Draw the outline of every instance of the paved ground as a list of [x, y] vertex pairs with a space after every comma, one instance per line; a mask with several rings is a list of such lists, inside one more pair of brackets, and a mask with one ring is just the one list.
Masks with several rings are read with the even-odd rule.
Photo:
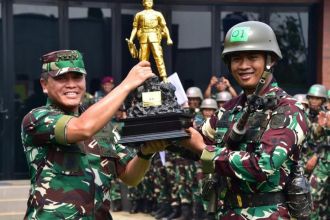
[[154, 220], [155, 218], [149, 215], [144, 214], [140, 213], [135, 214], [131, 214], [128, 212], [112, 212], [112, 216], [114, 220]]
[[[29, 180], [14, 180], [12, 181], [0, 181], [0, 220], [22, 220], [26, 209], [26, 203], [28, 195], [29, 185]], [[112, 212], [113, 220], [155, 220], [152, 216], [140, 213], [136, 214], [131, 214], [128, 212]], [[125, 191], [127, 190], [126, 186], [123, 190], [125, 196], [125, 200], [123, 203], [125, 210], [129, 210], [128, 202], [127, 200]]]

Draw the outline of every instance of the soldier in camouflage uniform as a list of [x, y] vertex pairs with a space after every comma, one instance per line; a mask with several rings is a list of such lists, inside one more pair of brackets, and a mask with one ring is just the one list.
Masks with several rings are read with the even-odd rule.
[[[120, 135], [120, 131], [121, 130], [117, 129], [118, 125], [120, 129], [123, 125], [124, 124], [118, 121], [121, 113], [122, 113], [122, 110], [118, 109], [111, 121], [110, 121], [94, 136], [96, 140], [100, 143], [100, 142], [111, 143], [115, 143], [115, 137], [114, 137], [117, 133], [118, 131]], [[111, 180], [111, 184], [110, 199], [111, 201], [112, 211], [116, 212], [122, 210], [121, 197], [121, 184], [119, 179], [115, 178]], [[94, 103], [98, 102], [108, 94], [109, 94], [114, 87], [114, 82], [113, 77], [109, 76], [106, 76], [102, 78], [101, 84], [102, 90], [98, 91], [95, 92], [94, 99]]]
[[[312, 155], [307, 162], [306, 168], [311, 174], [310, 178], [312, 201], [313, 199], [313, 211], [310, 217], [313, 220], [325, 220], [330, 218], [329, 198], [330, 184], [329, 176], [330, 172], [329, 161], [330, 163], [330, 155], [329, 151], [330, 147], [330, 111], [325, 111], [319, 111], [317, 118], [317, 122], [312, 123], [311, 130], [310, 141], [309, 146], [314, 146], [310, 150], [312, 153]], [[314, 90], [314, 95], [323, 96], [326, 92], [325, 88], [319, 84], [317, 88], [322, 90], [316, 90], [320, 93], [317, 94]], [[312, 86], [315, 91], [315, 84], [314, 87]], [[309, 93], [310, 95], [313, 91]], [[324, 103], [324, 100], [321, 101]]]
[[109, 76], [106, 76], [102, 78], [101, 83], [101, 90], [96, 91], [94, 95], [94, 102], [96, 102], [98, 101], [108, 94], [115, 86], [113, 77]]
[[233, 98], [231, 94], [230, 93], [226, 91], [223, 91], [216, 94], [216, 99], [218, 106], [218, 108], [221, 108], [224, 104], [226, 102], [232, 99]]
[[112, 117], [131, 90], [135, 88], [154, 75], [148, 62], [141, 62], [135, 66], [121, 84], [99, 102], [84, 110], [79, 107], [86, 89], [86, 83], [85, 78], [86, 72], [81, 54], [75, 50], [62, 50], [49, 53], [42, 57], [42, 72], [40, 81], [44, 92], [48, 95], [47, 105], [32, 110], [24, 118], [22, 122], [22, 141], [29, 167], [31, 184], [25, 219], [111, 219], [109, 194], [111, 179], [118, 177], [126, 184], [135, 185], [141, 180], [150, 165], [150, 159], [153, 153], [164, 148], [149, 142], [140, 148], [136, 156], [121, 145], [106, 143], [98, 143], [93, 137]]
[[[217, 176], [217, 191], [225, 192], [224, 206], [218, 206], [222, 214], [221, 219], [235, 219], [239, 220], [252, 219], [256, 220], [267, 219], [289, 219], [290, 216], [284, 193], [284, 189], [294, 166], [298, 162], [301, 146], [307, 132], [306, 120], [302, 105], [298, 103], [278, 86], [271, 72], [274, 64], [282, 57], [274, 32], [269, 26], [261, 22], [253, 21], [239, 23], [232, 27], [226, 35], [222, 57], [227, 64], [232, 75], [245, 92], [228, 102], [202, 126], [202, 135], [190, 127], [191, 138], [182, 142], [186, 147], [193, 150], [201, 156], [202, 164], [204, 173]], [[249, 115], [246, 126], [246, 132], [239, 136], [238, 132], [232, 133], [233, 126], [237, 129], [237, 122], [247, 107], [247, 96], [253, 94], [259, 84], [261, 89], [259, 103], [263, 103]], [[232, 136], [241, 138], [232, 140]]]
[[306, 144], [304, 144], [303, 155], [303, 161], [306, 165], [305, 169], [307, 174], [311, 174], [311, 173], [315, 166], [317, 161], [317, 156], [315, 153], [317, 149], [317, 145], [324, 143], [326, 138], [323, 127], [319, 125], [318, 120], [318, 113], [325, 110], [324, 105], [327, 99], [326, 88], [322, 85], [316, 84], [311, 86], [307, 94], [307, 99], [309, 103], [309, 107], [306, 111], [308, 116], [309, 128], [309, 132], [306, 140]]

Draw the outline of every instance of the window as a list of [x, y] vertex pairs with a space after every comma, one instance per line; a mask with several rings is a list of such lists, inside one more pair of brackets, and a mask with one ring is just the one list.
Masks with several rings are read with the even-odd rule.
[[283, 59], [280, 61], [275, 70], [275, 77], [283, 88], [287, 88], [287, 91], [293, 95], [297, 93], [306, 93], [306, 83], [308, 82], [315, 81], [315, 75], [308, 71], [308, 64], [307, 59], [309, 55], [308, 52], [308, 24], [308, 12], [293, 11], [285, 12], [278, 11], [270, 13], [270, 25], [274, 30], [282, 53]]
[[15, 160], [15, 173], [27, 173], [27, 169], [25, 157], [21, 144], [20, 133], [20, 127], [23, 116], [34, 108], [45, 104], [46, 100], [45, 96], [43, 94], [39, 81], [41, 70], [41, 63], [39, 59], [43, 54], [54, 50], [58, 50], [59, 44], [58, 17], [58, 11], [57, 6], [41, 5], [13, 4], [14, 26], [14, 68], [16, 80], [15, 81], [15, 96], [14, 103], [16, 112], [14, 121], [15, 123], [15, 156], [20, 159]]
[[83, 55], [87, 73], [87, 82], [89, 86], [88, 91], [92, 94], [99, 89], [101, 78], [106, 75], [111, 75], [111, 9], [105, 4], [98, 5], [94, 3], [85, 3], [82, 5], [77, 6], [73, 5], [69, 8], [69, 40], [70, 49], [78, 49]]
[[211, 12], [207, 11], [200, 11], [193, 7], [189, 7], [189, 10], [181, 9], [176, 9], [172, 11], [172, 38], [174, 42], [172, 59], [173, 65], [173, 72], [177, 72], [184, 87], [186, 89], [192, 86], [200, 87], [202, 91], [207, 87], [211, 76], [211, 59], [212, 61], [211, 52]]

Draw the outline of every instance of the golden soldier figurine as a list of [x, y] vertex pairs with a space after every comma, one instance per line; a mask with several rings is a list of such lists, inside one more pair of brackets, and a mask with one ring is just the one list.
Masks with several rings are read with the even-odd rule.
[[[170, 36], [169, 31], [166, 25], [166, 22], [161, 12], [152, 9], [153, 5], [153, 0], [143, 0], [144, 10], [136, 14], [134, 20], [133, 25], [133, 29], [129, 40], [127, 39], [128, 44], [130, 52], [133, 58], [139, 57], [140, 61], [144, 60], [149, 61], [150, 50], [151, 50], [155, 60], [159, 74], [163, 81], [167, 83], [167, 77], [166, 70], [163, 57], [163, 53], [162, 49], [161, 44], [162, 37], [166, 37], [168, 45], [172, 45], [173, 42]], [[137, 35], [140, 45], [140, 49], [138, 53], [135, 46], [133, 42], [135, 38]]]

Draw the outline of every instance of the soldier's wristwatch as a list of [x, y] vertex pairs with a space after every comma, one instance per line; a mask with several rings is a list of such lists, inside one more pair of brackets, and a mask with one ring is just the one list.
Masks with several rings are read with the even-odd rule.
[[146, 154], [148, 155], [143, 154], [141, 150], [140, 150], [137, 152], [137, 156], [142, 159], [146, 160], [150, 160], [153, 156], [155, 154], [151, 153], [153, 154]]

